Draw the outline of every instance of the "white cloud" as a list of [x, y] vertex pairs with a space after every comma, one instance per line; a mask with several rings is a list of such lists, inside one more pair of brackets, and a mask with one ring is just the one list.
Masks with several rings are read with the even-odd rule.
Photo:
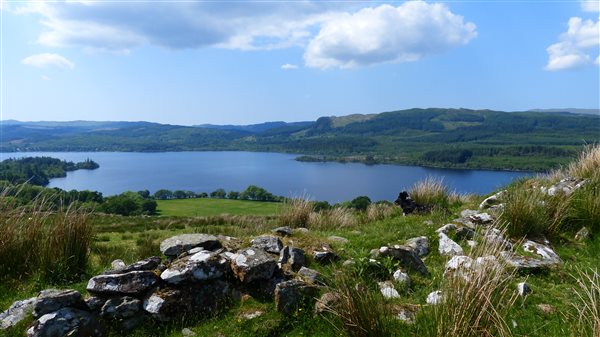
[[586, 12], [600, 12], [600, 1], [596, 0], [582, 0], [581, 3], [582, 10]]
[[549, 55], [548, 63], [545, 70], [554, 71], [572, 69], [595, 64], [598, 64], [598, 55], [592, 55], [592, 53], [597, 54], [600, 43], [600, 20], [595, 22], [592, 20], [584, 20], [579, 17], [571, 17], [568, 23], [568, 30], [560, 35], [558, 43], [553, 44], [546, 49]]
[[365, 8], [353, 14], [342, 14], [325, 23], [318, 34], [309, 44], [304, 56], [307, 66], [322, 69], [334, 67], [351, 68], [383, 63], [398, 63], [418, 60], [428, 55], [440, 53], [454, 47], [466, 44], [477, 35], [475, 23], [464, 23], [463, 17], [452, 13], [445, 4], [429, 4], [422, 1], [408, 1], [397, 7], [382, 5], [375, 8]]
[[75, 67], [74, 63], [70, 61], [64, 57], [58, 54], [50, 53], [43, 53], [29, 56], [20, 61], [24, 64], [32, 66], [41, 68], [52, 67], [52, 66], [61, 68], [66, 69], [72, 69]]
[[294, 64], [292, 64], [286, 63], [281, 66], [281, 69], [286, 70], [291, 70], [298, 69], [298, 66]]

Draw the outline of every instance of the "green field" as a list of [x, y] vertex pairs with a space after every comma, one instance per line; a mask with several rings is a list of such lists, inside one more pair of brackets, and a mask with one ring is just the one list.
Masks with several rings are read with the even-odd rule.
[[206, 198], [196, 198], [192, 199], [162, 200], [157, 201], [158, 205], [157, 210], [161, 216], [184, 216], [188, 217], [199, 216], [210, 216], [227, 214], [232, 215], [275, 215], [278, 211], [282, 204], [274, 202], [265, 202], [241, 200], [218, 199]]

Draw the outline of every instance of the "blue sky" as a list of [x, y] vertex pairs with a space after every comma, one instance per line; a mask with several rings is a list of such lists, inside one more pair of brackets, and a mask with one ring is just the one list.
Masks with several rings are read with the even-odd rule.
[[75, 1], [37, 2], [2, 0], [2, 119], [35, 120], [140, 120], [187, 125], [207, 123], [224, 124], [244, 124], [278, 120], [291, 121], [314, 120], [320, 116], [371, 113], [417, 107], [481, 108], [512, 111], [539, 108], [600, 108], [600, 33], [598, 1], [452, 1], [445, 2], [312, 1], [203, 1]]

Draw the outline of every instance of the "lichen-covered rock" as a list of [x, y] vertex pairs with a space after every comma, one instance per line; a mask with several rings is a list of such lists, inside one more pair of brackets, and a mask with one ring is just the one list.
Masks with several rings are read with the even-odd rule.
[[206, 234], [182, 234], [163, 240], [160, 245], [160, 249], [163, 254], [169, 257], [176, 257], [192, 248], [201, 247], [206, 250], [214, 251], [215, 250], [222, 247], [222, 245], [217, 236]]
[[586, 180], [582, 179], [578, 179], [573, 177], [568, 177], [561, 180], [556, 184], [553, 185], [548, 188], [543, 187], [541, 188], [542, 192], [546, 193], [551, 196], [562, 194], [568, 196], [578, 189], [585, 185]]
[[497, 245], [499, 246], [504, 250], [512, 250], [513, 246], [509, 241], [505, 239], [503, 234], [502, 231], [496, 228], [490, 228], [484, 232], [483, 237], [487, 242], [493, 245]]
[[154, 273], [150, 271], [134, 271], [122, 274], [116, 274], [98, 275], [90, 279], [86, 288], [90, 293], [106, 295], [130, 295], [134, 296], [142, 294], [160, 282], [160, 278]]
[[279, 262], [281, 265], [288, 264], [293, 271], [297, 271], [306, 264], [306, 259], [304, 250], [294, 247], [286, 246], [281, 250], [280, 255]]
[[95, 296], [91, 296], [85, 300], [85, 302], [90, 312], [99, 314], [103, 306], [107, 300], [107, 298], [104, 298]]
[[280, 283], [276, 286], [275, 293], [275, 298], [276, 310], [285, 314], [290, 314], [301, 308], [310, 305], [311, 307], [318, 292], [318, 287], [306, 283], [298, 280], [292, 280]]
[[38, 318], [45, 314], [56, 311], [65, 307], [70, 307], [85, 310], [89, 310], [81, 295], [78, 291], [70, 289], [66, 290], [51, 289], [47, 289], [40, 292], [34, 305], [33, 317]]
[[315, 284], [322, 283], [322, 281], [321, 274], [317, 271], [309, 268], [303, 267], [298, 271], [297, 276], [305, 282], [306, 282], [310, 284]]
[[126, 266], [125, 262], [124, 261], [120, 259], [116, 259], [111, 262], [111, 267], [112, 271], [116, 271], [124, 269]]
[[400, 296], [398, 292], [394, 287], [394, 284], [390, 281], [385, 281], [383, 282], [378, 282], [378, 285], [380, 289], [381, 294], [386, 298], [388, 299], [399, 298]]
[[173, 262], [167, 269], [162, 272], [160, 277], [166, 282], [172, 284], [178, 284], [195, 281], [204, 281], [223, 277], [229, 269], [229, 260], [214, 252], [202, 250], [194, 254], [181, 258]]
[[400, 270], [396, 270], [393, 274], [393, 277], [394, 281], [399, 282], [397, 283], [403, 284], [407, 286], [410, 286], [411, 282], [411, 280], [408, 274], [399, 269]]
[[284, 227], [279, 227], [272, 230], [273, 233], [284, 236], [292, 236], [294, 231], [293, 230], [293, 229], [287, 226], [282, 226]]
[[464, 252], [460, 245], [459, 245], [447, 236], [447, 235], [443, 233], [439, 233], [439, 253], [442, 255], [449, 256], [460, 255], [464, 255]]
[[101, 309], [100, 315], [106, 318], [117, 319], [123, 319], [130, 318], [134, 316], [140, 312], [142, 303], [140, 300], [129, 296], [125, 296], [121, 297], [118, 297], [107, 300]]
[[426, 300], [427, 305], [428, 304], [434, 305], [441, 304], [443, 301], [443, 295], [441, 291], [439, 290], [431, 292], [427, 297]]
[[416, 252], [419, 257], [422, 257], [428, 255], [429, 251], [429, 240], [428, 238], [424, 236], [420, 236], [420, 237], [411, 238], [407, 240], [405, 244], [406, 246], [411, 248]]
[[264, 251], [262, 249], [252, 248], [246, 248], [237, 252], [231, 261], [231, 268], [236, 278], [245, 284], [256, 280], [265, 280], [270, 278], [277, 267], [276, 261]]
[[278, 237], [265, 235], [266, 236], [261, 236], [254, 238], [251, 242], [253, 247], [259, 248], [264, 250], [270, 253], [279, 254], [283, 246], [282, 242]]
[[63, 308], [57, 311], [43, 315], [37, 320], [33, 324], [26, 332], [28, 337], [60, 337], [64, 336], [73, 337], [101, 337], [105, 335], [104, 328], [96, 317], [85, 311], [72, 308]]
[[531, 270], [554, 267], [562, 264], [562, 261], [558, 255], [550, 247], [527, 239], [522, 246], [524, 250], [533, 254], [537, 255], [537, 257], [525, 256], [518, 255], [511, 251], [505, 251], [501, 252], [501, 257], [505, 260], [508, 265], [521, 270]]
[[148, 258], [139, 261], [127, 266], [123, 263], [122, 265], [116, 261], [122, 262], [122, 260], [114, 260], [111, 266], [114, 269], [103, 272], [103, 274], [120, 274], [127, 273], [133, 271], [150, 271], [154, 270], [158, 268], [161, 262], [161, 258], [156, 256]]
[[423, 262], [412, 248], [405, 246], [396, 245], [392, 246], [384, 246], [379, 249], [378, 257], [391, 257], [399, 261], [402, 266], [407, 269], [411, 269], [416, 271], [424, 275], [428, 275], [429, 271]]
[[455, 224], [453, 224], [449, 223], [451, 224], [446, 224], [436, 230], [437, 234], [438, 233], [448, 234], [451, 231], [455, 231], [456, 229], [457, 228]]
[[7, 329], [17, 324], [24, 319], [29, 313], [33, 312], [34, 305], [37, 299], [35, 296], [31, 298], [14, 302], [9, 308], [0, 314], [0, 330]]
[[507, 191], [501, 191], [497, 193], [488, 197], [481, 202], [479, 206], [479, 209], [487, 209], [495, 205], [499, 204], [501, 199], [506, 192]]
[[340, 260], [340, 256], [338, 255], [334, 252], [330, 250], [324, 250], [322, 251], [315, 251], [313, 252], [313, 256], [316, 262], [320, 264], [329, 264], [337, 261]]
[[153, 318], [159, 321], [168, 321], [177, 317], [183, 313], [191, 311], [191, 302], [184, 300], [183, 291], [176, 289], [170, 289], [158, 289], [145, 299], [143, 303], [143, 309], [147, 312], [152, 315]]
[[529, 286], [526, 282], [521, 282], [517, 284], [518, 295], [519, 294], [520, 296], [524, 296], [530, 293], [531, 291], [530, 287]]

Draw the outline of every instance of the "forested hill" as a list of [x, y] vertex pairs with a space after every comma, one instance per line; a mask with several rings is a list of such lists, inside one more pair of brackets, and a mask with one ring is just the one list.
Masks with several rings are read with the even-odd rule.
[[182, 126], [140, 122], [85, 122], [63, 123], [42, 122], [34, 123], [20, 122], [2, 123], [0, 150], [6, 151], [177, 151], [200, 150], [239, 150], [285, 152], [304, 154], [303, 160], [360, 161], [370, 163], [400, 163], [443, 167], [545, 170], [565, 163], [574, 157], [583, 145], [600, 142], [600, 116], [550, 112], [505, 112], [486, 110], [448, 109], [410, 109], [366, 115], [352, 115], [340, 117], [322, 117], [313, 122], [289, 123], [280, 122], [259, 124], [254, 126]]

